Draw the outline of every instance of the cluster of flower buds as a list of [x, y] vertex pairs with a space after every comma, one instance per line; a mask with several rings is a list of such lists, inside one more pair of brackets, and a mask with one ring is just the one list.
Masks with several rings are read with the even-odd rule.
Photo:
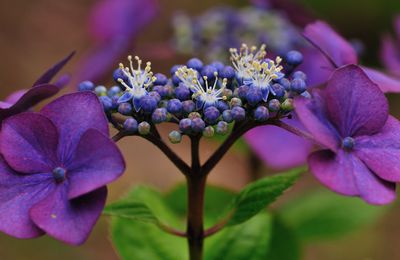
[[80, 84], [79, 89], [83, 91], [92, 90], [98, 95], [111, 122], [117, 116], [124, 119], [121, 126], [126, 133], [132, 134], [147, 135], [151, 133], [154, 126], [164, 122], [176, 123], [178, 127], [169, 134], [169, 140], [173, 143], [179, 143], [183, 135], [211, 137], [215, 134], [224, 135], [230, 132], [230, 123], [247, 121], [259, 123], [288, 116], [293, 109], [293, 97], [300, 95], [307, 95], [306, 86], [306, 75], [300, 71], [295, 71], [295, 67], [302, 63], [302, 54], [296, 51], [290, 51], [283, 59], [278, 56], [273, 60], [266, 58], [265, 44], [260, 47], [249, 47], [243, 43], [240, 50], [230, 48], [232, 66], [217, 62], [206, 64], [196, 58], [190, 59], [186, 65], [176, 65], [171, 68], [171, 78], [159, 73], [153, 75], [150, 62], [147, 62], [145, 68], [141, 68], [142, 62], [138, 57], [134, 58], [138, 65], [134, 69], [132, 56], [128, 56], [129, 67], [120, 66], [114, 73], [114, 80], [118, 85], [114, 86], [107, 90], [104, 86], [96, 86], [91, 82], [85, 81]]

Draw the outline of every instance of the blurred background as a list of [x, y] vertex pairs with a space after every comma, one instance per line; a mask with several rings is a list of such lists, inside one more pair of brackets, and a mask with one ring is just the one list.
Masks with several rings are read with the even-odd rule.
[[[29, 1], [23, 0], [1, 0], [0, 5], [0, 87], [0, 101], [17, 89], [30, 87], [37, 77], [50, 66], [73, 50], [78, 52], [63, 71], [78, 74], [82, 59], [88, 55], [98, 43], [90, 34], [89, 16], [100, 0], [76, 0], [64, 1], [42, 0]], [[380, 67], [379, 57], [380, 39], [383, 33], [393, 33], [393, 19], [396, 14], [400, 14], [400, 2], [396, 0], [297, 0], [296, 4], [302, 5], [312, 17], [325, 20], [347, 38], [357, 38], [365, 45], [362, 59], [365, 64]], [[169, 69], [172, 65], [185, 62], [188, 56], [174, 53], [172, 19], [179, 10], [191, 16], [196, 16], [217, 5], [227, 5], [237, 8], [249, 5], [248, 1], [230, 0], [210, 1], [160, 0], [160, 6], [155, 19], [143, 27], [129, 46], [121, 50], [123, 56], [132, 53], [152, 62], [154, 72], [169, 74]], [[400, 242], [400, 209], [396, 201], [385, 214], [373, 224], [338, 239], [307, 244], [303, 253], [305, 259], [400, 259], [400, 252], [397, 247]], [[46, 237], [34, 240], [22, 241], [0, 234], [0, 259], [119, 259], [109, 240], [107, 217], [102, 217], [96, 226], [87, 243], [79, 247], [71, 247]], [[141, 183], [150, 184], [166, 191], [184, 179], [158, 149], [142, 139], [136, 138], [129, 138], [118, 144], [123, 151], [127, 162], [127, 170], [123, 177], [110, 186], [109, 201], [114, 201], [127, 192], [131, 186]], [[265, 175], [275, 172], [258, 162], [246, 148], [235, 148], [228, 153], [210, 176], [210, 182], [236, 191], [254, 178], [254, 168], [258, 175]], [[310, 175], [304, 175], [296, 186], [282, 200], [288, 200], [299, 192], [320, 186]], [[121, 60], [116, 60], [95, 84], [111, 86], [112, 71]], [[205, 140], [202, 144], [202, 159], [205, 160], [217, 147], [219, 143]], [[400, 116], [400, 97], [389, 96], [393, 115]], [[188, 145], [185, 141], [173, 147], [184, 159], [188, 159]], [[75, 88], [78, 78], [74, 78], [73, 83], [67, 91]], [[168, 126], [162, 129], [163, 133], [168, 133]], [[130, 22], [135, 23], [135, 16], [132, 16]]]

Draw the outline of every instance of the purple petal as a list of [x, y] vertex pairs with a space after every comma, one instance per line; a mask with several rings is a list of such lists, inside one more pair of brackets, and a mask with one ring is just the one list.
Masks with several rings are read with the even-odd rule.
[[387, 69], [392, 73], [396, 75], [400, 75], [400, 46], [397, 46], [397, 45], [391, 36], [387, 35], [386, 35], [382, 38], [381, 43], [380, 58], [384, 65], [386, 69]]
[[67, 184], [60, 186], [51, 194], [31, 208], [30, 213], [31, 218], [34, 223], [49, 235], [57, 239], [73, 245], [80, 245], [86, 240], [100, 215], [104, 207], [107, 194], [106, 188], [104, 187], [72, 200], [68, 200], [67, 189]]
[[336, 130], [326, 117], [325, 107], [323, 99], [318, 91], [313, 91], [313, 99], [307, 99], [302, 97], [296, 98], [294, 103], [295, 107], [295, 111], [300, 121], [304, 126], [314, 137], [317, 141], [333, 151], [336, 151], [338, 147], [340, 141], [339, 136]]
[[31, 238], [39, 236], [43, 234], [43, 231], [32, 222], [29, 215], [29, 211], [32, 206], [46, 197], [54, 188], [53, 182], [50, 174], [20, 175], [9, 168], [4, 160], [1, 156], [0, 159], [0, 230], [9, 235], [19, 238]]
[[40, 85], [49, 83], [53, 78], [65, 65], [70, 59], [74, 56], [75, 52], [72, 52], [66, 57], [64, 59], [57, 63], [43, 74], [33, 85], [33, 87], [37, 85]]
[[331, 27], [326, 23], [322, 21], [317, 21], [313, 23], [306, 26], [303, 33], [306, 39], [310, 41], [313, 45], [319, 49], [338, 67], [349, 64], [357, 64], [358, 60], [357, 55], [354, 49], [349, 42], [348, 42], [341, 36]]
[[16, 115], [7, 119], [3, 122], [2, 129], [0, 133], [0, 140], [4, 140], [0, 144], [1, 153], [9, 165], [16, 171], [23, 173], [30, 173], [51, 172], [58, 164], [57, 154], [58, 136], [56, 128], [52, 122], [41, 114], [28, 112]]
[[321, 52], [314, 48], [305, 48], [301, 51], [304, 57], [303, 62], [298, 69], [304, 72], [307, 76], [307, 85], [313, 87], [325, 83], [328, 79], [332, 73], [334, 69], [327, 59], [321, 53]]
[[68, 74], [62, 74], [64, 75], [60, 76], [54, 84], [55, 85], [61, 89], [65, 87], [66, 85], [70, 83], [71, 79], [71, 76]]
[[[256, 154], [269, 166], [275, 169], [287, 169], [305, 164], [308, 155], [311, 149], [312, 145], [310, 142], [289, 132], [275, 126], [262, 126], [251, 130], [244, 135], [247, 142]], [[288, 124], [297, 126], [301, 124], [297, 120], [291, 119], [293, 120], [283, 120]], [[282, 140], [284, 140], [284, 145], [282, 145]]]
[[58, 130], [60, 138], [58, 152], [61, 161], [67, 162], [71, 159], [82, 134], [91, 128], [95, 129], [108, 136], [108, 124], [102, 107], [96, 95], [90, 92], [80, 92], [62, 96], [45, 106], [40, 113], [46, 116], [54, 123]]
[[15, 104], [19, 99], [21, 99], [24, 94], [30, 90], [28, 89], [21, 89], [23, 90], [19, 90], [14, 92], [7, 97], [4, 101], [11, 104]]
[[337, 154], [327, 150], [315, 152], [309, 157], [310, 170], [320, 182], [332, 190], [343, 195], [354, 196], [359, 196], [367, 202], [373, 204], [378, 204], [378, 205], [390, 203], [396, 198], [395, 188], [395, 184], [387, 182], [381, 179], [374, 174], [355, 156], [342, 150]]
[[2, 108], [3, 109], [7, 109], [13, 105], [14, 104], [0, 101], [0, 112]]
[[29, 109], [41, 101], [54, 95], [60, 90], [57, 86], [48, 84], [43, 84], [30, 89], [14, 104], [8, 108], [4, 109], [0, 109], [0, 121], [8, 117], [25, 111]]
[[96, 130], [90, 129], [83, 134], [77, 148], [71, 164], [67, 165], [68, 175], [70, 182], [68, 197], [69, 199], [77, 197], [104, 186], [118, 178], [124, 171], [125, 167], [125, 163], [121, 153], [115, 143], [108, 138], [108, 137]]
[[337, 127], [342, 137], [364, 135], [370, 135], [376, 133], [382, 128], [388, 117], [388, 104], [384, 95], [377, 85], [370, 80], [360, 67], [353, 65], [347, 65], [336, 70], [328, 81], [325, 91], [325, 97], [328, 113], [331, 120]]
[[376, 83], [381, 90], [381, 91], [385, 92], [398, 93], [400, 92], [400, 78], [397, 78], [391, 77], [377, 70], [365, 67], [361, 67], [364, 71], [372, 81]]
[[371, 136], [361, 136], [356, 139], [355, 148], [355, 152], [360, 159], [373, 171], [380, 177], [388, 181], [399, 182], [400, 180], [400, 125], [399, 121], [391, 116], [390, 115], [385, 125], [378, 134]]

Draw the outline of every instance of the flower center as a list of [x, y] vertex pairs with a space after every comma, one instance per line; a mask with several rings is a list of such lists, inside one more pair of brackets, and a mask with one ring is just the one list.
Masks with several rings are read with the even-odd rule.
[[53, 176], [53, 177], [57, 183], [61, 183], [62, 182], [66, 179], [66, 175], [67, 171], [65, 168], [59, 167], [55, 167], [57, 168], [54, 168], [52, 172]]
[[351, 137], [347, 137], [342, 140], [342, 147], [346, 150], [352, 150], [354, 148], [355, 140]]

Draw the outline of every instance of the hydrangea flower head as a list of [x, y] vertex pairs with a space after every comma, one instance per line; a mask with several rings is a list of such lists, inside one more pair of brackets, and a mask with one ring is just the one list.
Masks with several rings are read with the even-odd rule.
[[395, 200], [395, 183], [400, 180], [399, 170], [400, 166], [398, 159], [400, 152], [400, 123], [394, 118], [388, 115], [388, 104], [385, 97], [376, 84], [371, 81], [360, 67], [353, 65], [348, 65], [334, 71], [324, 90], [319, 92], [315, 91], [312, 99], [298, 98], [295, 102], [295, 110], [300, 120], [308, 131], [313, 135], [316, 141], [322, 145], [323, 149], [312, 153], [308, 159], [311, 172], [325, 185], [334, 191], [348, 196], [359, 196], [367, 202], [373, 204], [385, 204]]
[[10, 235], [20, 238], [31, 238], [46, 234], [70, 244], [80, 244], [85, 241], [101, 213], [105, 203], [107, 191], [105, 185], [119, 177], [125, 169], [124, 161], [117, 147], [108, 137], [108, 125], [101, 105], [95, 94], [88, 92], [83, 92], [63, 96], [45, 106], [39, 113], [27, 112], [12, 116], [3, 121], [0, 139], [7, 142], [1, 142], [0, 149], [1, 153], [0, 162], [0, 230]]

